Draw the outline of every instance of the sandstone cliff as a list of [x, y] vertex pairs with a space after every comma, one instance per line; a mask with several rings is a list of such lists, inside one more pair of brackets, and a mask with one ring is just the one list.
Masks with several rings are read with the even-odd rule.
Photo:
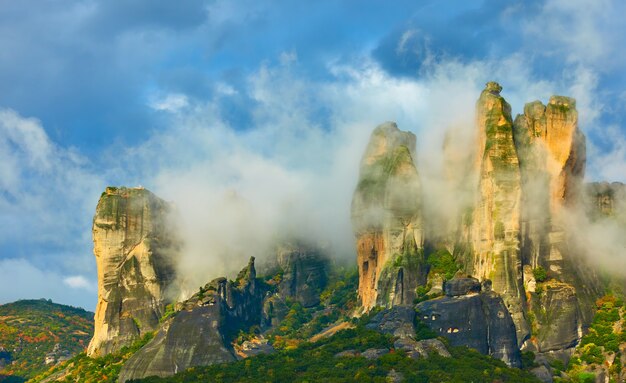
[[472, 241], [472, 260], [466, 264], [468, 273], [482, 280], [489, 279], [493, 281], [493, 290], [502, 296], [516, 324], [518, 341], [522, 341], [528, 337], [528, 329], [523, 310], [525, 298], [522, 277], [522, 261], [520, 251], [520, 226], [522, 183], [518, 158], [513, 139], [513, 126], [510, 106], [500, 94], [501, 86], [491, 81], [482, 92], [476, 106], [476, 122], [478, 130], [478, 148], [475, 167], [478, 172], [478, 188], [471, 229]]
[[515, 141], [520, 161], [523, 183], [521, 248], [525, 267], [535, 269], [539, 267], [547, 269], [547, 282], [535, 281], [531, 272], [526, 273], [528, 309], [536, 320], [533, 324], [533, 347], [542, 352], [568, 349], [576, 345], [580, 340], [584, 329], [590, 322], [593, 309], [593, 302], [600, 292], [597, 278], [568, 240], [565, 219], [567, 210], [580, 204], [586, 157], [585, 137], [578, 127], [578, 117], [575, 99], [554, 95], [546, 106], [537, 101], [526, 104], [523, 115], [518, 115], [514, 125]]
[[166, 304], [170, 302], [166, 293], [174, 279], [173, 261], [177, 244], [167, 220], [171, 206], [144, 188], [117, 188], [109, 187], [102, 195], [98, 203], [93, 221], [93, 232], [94, 250], [98, 272], [98, 301], [96, 310], [94, 335], [88, 347], [88, 356], [101, 356], [117, 350], [145, 334], [157, 329]]
[[415, 137], [412, 133], [400, 131], [395, 123], [389, 122], [377, 127], [373, 132], [361, 163], [359, 180], [352, 202], [352, 221], [356, 237], [357, 257], [359, 272], [359, 297], [366, 311], [377, 305], [385, 306], [411, 303], [415, 296], [415, 288], [424, 282], [425, 276], [424, 270], [420, 191], [419, 177], [414, 163], [415, 147]]
[[546, 107], [539, 100], [526, 104], [523, 115], [518, 115], [515, 121], [515, 139], [521, 166], [524, 192], [522, 226], [523, 224], [522, 247], [525, 253], [525, 262], [533, 267], [541, 266], [556, 274], [561, 274], [563, 267], [563, 254], [567, 252], [564, 233], [561, 221], [562, 210], [565, 206], [575, 204], [579, 198], [585, 166], [585, 138], [577, 124], [578, 119], [575, 100], [567, 97], [553, 96]]
[[120, 372], [119, 382], [151, 376], [169, 376], [193, 366], [203, 366], [237, 360], [230, 342], [238, 330], [248, 330], [250, 326], [260, 324], [263, 297], [266, 291], [257, 283], [254, 258], [251, 258], [248, 266], [241, 271], [234, 283], [224, 278], [217, 278], [201, 288], [199, 292], [186, 301], [178, 304], [176, 314], [164, 322], [153, 339], [127, 361]]

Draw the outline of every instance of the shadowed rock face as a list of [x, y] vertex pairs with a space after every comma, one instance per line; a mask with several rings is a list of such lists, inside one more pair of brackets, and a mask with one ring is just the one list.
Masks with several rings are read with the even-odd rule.
[[206, 285], [196, 294], [186, 301], [178, 304], [177, 313], [163, 324], [154, 338], [127, 361], [120, 372], [119, 382], [150, 376], [169, 376], [193, 366], [203, 366], [237, 360], [230, 342], [238, 331], [260, 323], [264, 291], [257, 283], [253, 257], [249, 265], [240, 272], [236, 281], [231, 282], [224, 278], [218, 278]]
[[[481, 292], [480, 285], [475, 279], [467, 278], [447, 280], [449, 294], [441, 298], [431, 300], [420, 303], [416, 307], [420, 319], [434, 331], [450, 340], [451, 344], [455, 346], [467, 346], [475, 349], [482, 353], [502, 360], [510, 366], [521, 367], [521, 357], [517, 342], [515, 326], [502, 298], [493, 291]], [[469, 293], [466, 295], [458, 295], [464, 291]]]
[[324, 255], [318, 250], [301, 245], [282, 245], [277, 252], [277, 261], [278, 265], [283, 271], [283, 276], [279, 286], [279, 294], [283, 299], [288, 298], [292, 298], [299, 302], [305, 307], [311, 307], [317, 305], [320, 301], [320, 294], [326, 286], [328, 278], [328, 261]]
[[493, 282], [493, 290], [501, 295], [512, 316], [518, 330], [518, 337], [521, 341], [528, 336], [529, 329], [524, 317], [523, 309], [525, 300], [522, 279], [520, 245], [520, 224], [522, 183], [517, 153], [513, 139], [513, 128], [510, 105], [500, 96], [501, 86], [491, 81], [482, 92], [476, 106], [479, 148], [476, 160], [476, 169], [478, 169], [478, 189], [472, 224], [472, 239], [473, 259], [468, 265], [468, 273], [482, 280], [490, 278]]
[[175, 257], [177, 243], [172, 229], [168, 224], [169, 205], [144, 188], [114, 188], [108, 187], [100, 198], [93, 221], [93, 232], [94, 250], [98, 271], [98, 302], [96, 310], [94, 335], [88, 349], [88, 356], [101, 356], [117, 350], [157, 328], [165, 306], [169, 302], [166, 292], [174, 280], [175, 275], [172, 261]]
[[415, 153], [415, 137], [412, 133], [400, 131], [394, 123], [388, 122], [377, 127], [373, 132], [361, 163], [359, 180], [352, 202], [352, 222], [356, 237], [357, 259], [359, 270], [359, 295], [364, 309], [368, 310], [377, 305], [387, 306], [411, 303], [415, 296], [415, 287], [424, 282], [425, 276], [424, 270], [419, 178], [413, 160]]

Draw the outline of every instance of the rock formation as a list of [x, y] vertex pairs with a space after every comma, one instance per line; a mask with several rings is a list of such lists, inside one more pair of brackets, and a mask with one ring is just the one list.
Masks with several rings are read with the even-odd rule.
[[264, 290], [257, 282], [253, 257], [247, 266], [241, 271], [234, 283], [224, 278], [217, 278], [201, 288], [199, 292], [186, 301], [177, 305], [177, 313], [171, 318], [165, 321], [153, 339], [127, 361], [120, 372], [119, 382], [151, 376], [169, 376], [193, 366], [203, 366], [237, 360], [230, 341], [238, 331], [260, 323]]
[[423, 256], [420, 186], [418, 174], [414, 163], [415, 149], [415, 137], [412, 133], [400, 131], [395, 123], [389, 122], [379, 126], [373, 131], [368, 146], [362, 159], [358, 184], [352, 202], [352, 221], [356, 237], [357, 257], [359, 272], [359, 297], [366, 311], [377, 305], [386, 306], [411, 303], [415, 296], [415, 290], [417, 286], [424, 283], [425, 275]]
[[490, 281], [486, 281], [482, 287], [478, 280], [473, 278], [456, 278], [446, 282], [444, 288], [447, 294], [443, 297], [419, 303], [416, 308], [422, 321], [438, 334], [449, 339], [451, 346], [467, 346], [475, 349], [482, 353], [502, 360], [510, 366], [521, 367], [521, 357], [517, 342], [515, 325], [501, 297], [490, 289]]
[[604, 217], [615, 217], [622, 223], [626, 224], [626, 185], [619, 182], [607, 183], [609, 182], [593, 182], [585, 185], [585, 204], [587, 215], [590, 219], [595, 220]]
[[119, 188], [108, 187], [99, 200], [93, 222], [93, 232], [94, 250], [98, 272], [98, 301], [96, 310], [94, 335], [89, 345], [88, 356], [101, 356], [117, 350], [146, 334], [157, 329], [166, 304], [170, 302], [167, 291], [175, 277], [172, 261], [176, 251], [176, 240], [168, 223], [169, 205], [147, 190], [140, 188]]
[[567, 251], [564, 231], [560, 221], [563, 207], [578, 202], [585, 168], [585, 137], [578, 128], [577, 122], [578, 118], [575, 100], [567, 97], [553, 96], [546, 107], [538, 100], [525, 105], [523, 115], [518, 115], [515, 120], [515, 141], [519, 155], [524, 189], [522, 226], [523, 224], [522, 245], [526, 265], [530, 264], [533, 268], [541, 266], [558, 275], [564, 267], [563, 258]]
[[575, 99], [554, 95], [546, 106], [537, 101], [526, 104], [523, 115], [518, 115], [514, 125], [515, 141], [520, 161], [523, 183], [521, 248], [525, 267], [535, 269], [539, 267], [547, 270], [547, 282], [535, 281], [531, 273], [527, 273], [526, 284], [537, 283], [537, 287], [527, 288], [528, 309], [536, 320], [533, 324], [533, 344], [528, 346], [540, 352], [563, 350], [573, 347], [579, 342], [585, 327], [590, 323], [595, 297], [599, 292], [597, 278], [586, 266], [575, 249], [569, 246], [565, 224], [566, 209], [580, 205], [586, 157], [585, 137], [578, 127], [578, 117]]
[[299, 302], [305, 307], [311, 307], [320, 303], [320, 294], [326, 286], [328, 278], [328, 259], [318, 250], [304, 245], [284, 244], [277, 249], [277, 262], [278, 266], [283, 272], [282, 279], [279, 285], [279, 294], [283, 299], [290, 298], [294, 299]]
[[518, 339], [522, 342], [528, 335], [528, 326], [525, 320], [523, 310], [525, 298], [522, 279], [522, 263], [519, 244], [522, 184], [518, 158], [513, 139], [513, 126], [510, 106], [500, 94], [501, 86], [491, 81], [482, 92], [476, 106], [478, 134], [478, 148], [475, 167], [478, 171], [478, 189], [472, 224], [472, 260], [467, 263], [467, 272], [480, 279], [489, 279], [493, 281], [493, 290], [501, 295], [512, 316], [518, 330]]

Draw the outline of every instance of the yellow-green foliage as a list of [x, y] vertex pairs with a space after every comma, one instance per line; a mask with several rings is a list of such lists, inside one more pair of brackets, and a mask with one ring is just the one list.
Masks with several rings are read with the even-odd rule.
[[[607, 361], [609, 355], [615, 355], [614, 363], [609, 370], [610, 375], [613, 379], [620, 375], [623, 368], [619, 362], [621, 355], [619, 348], [620, 343], [626, 342], [626, 320], [624, 303], [622, 299], [612, 294], [608, 294], [596, 301], [597, 311], [588, 332], [583, 338], [569, 364], [568, 374], [573, 377], [573, 382], [580, 382], [589, 381], [590, 377], [595, 375], [588, 370], [595, 365], [604, 365]], [[621, 327], [621, 332], [615, 332], [614, 329]]]
[[54, 381], [65, 383], [72, 383], [76, 382], [87, 383], [112, 383], [116, 382], [122, 366], [130, 357], [153, 338], [154, 333], [147, 333], [143, 338], [136, 341], [130, 346], [124, 347], [118, 351], [99, 358], [90, 358], [84, 353], [80, 354], [68, 361], [53, 368], [48, 371], [33, 378], [27, 383], [37, 383], [54, 374], [60, 373], [65, 377]]
[[72, 356], [84, 350], [91, 337], [93, 326], [93, 314], [82, 309], [53, 303], [48, 300], [23, 300], [0, 306], [0, 345], [7, 350], [12, 362], [0, 370], [0, 376], [5, 375], [24, 378], [29, 378], [47, 369], [44, 361], [46, 354], [51, 352], [55, 344], [60, 344], [61, 349], [69, 351]]

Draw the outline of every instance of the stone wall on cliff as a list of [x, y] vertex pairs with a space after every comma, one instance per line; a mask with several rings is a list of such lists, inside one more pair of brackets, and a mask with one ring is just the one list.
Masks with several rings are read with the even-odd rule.
[[423, 255], [423, 236], [420, 197], [421, 193], [419, 177], [414, 162], [416, 138], [412, 133], [400, 131], [395, 123], [387, 122], [377, 127], [373, 132], [361, 162], [358, 184], [353, 198], [351, 216], [356, 239], [357, 257], [359, 272], [359, 297], [366, 311], [377, 305], [386, 306], [411, 303], [415, 296], [415, 290], [418, 285], [424, 283], [425, 273]]
[[99, 200], [93, 222], [93, 233], [94, 251], [98, 272], [98, 300], [96, 309], [94, 335], [88, 347], [88, 356], [102, 356], [117, 350], [146, 334], [157, 329], [166, 304], [170, 302], [168, 292], [175, 278], [173, 263], [176, 256], [178, 243], [173, 230], [169, 223], [170, 205], [143, 188], [118, 188], [108, 187]]

